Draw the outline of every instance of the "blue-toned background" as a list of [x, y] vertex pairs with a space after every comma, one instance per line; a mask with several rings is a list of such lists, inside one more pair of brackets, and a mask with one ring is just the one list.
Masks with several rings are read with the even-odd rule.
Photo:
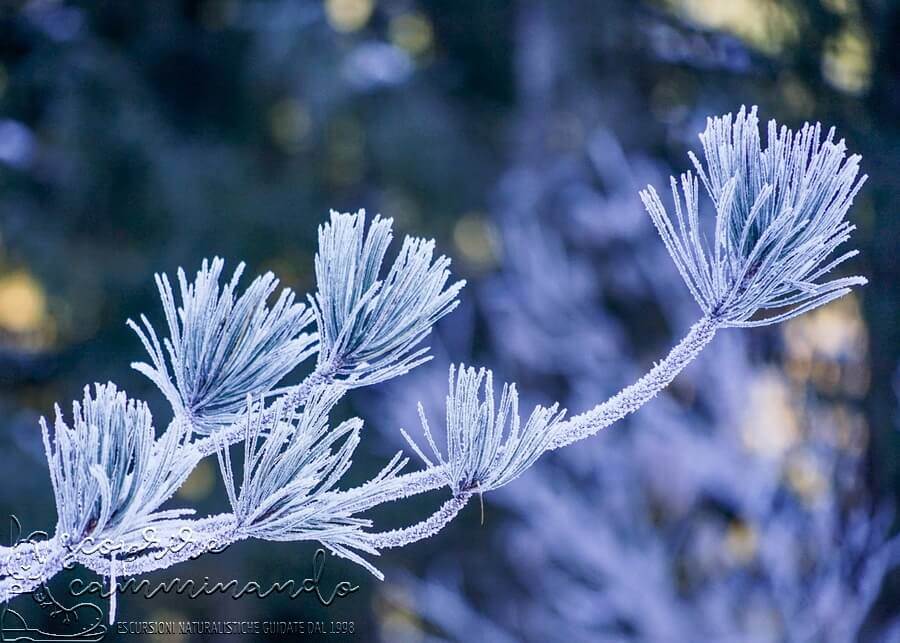
[[[361, 590], [325, 610], [310, 599], [120, 598], [120, 620], [354, 620], [359, 640], [406, 641], [875, 641], [900, 640], [900, 573], [894, 513], [900, 482], [898, 427], [900, 164], [900, 3], [883, 0], [434, 1], [388, 0], [146, 2], [33, 0], [0, 6], [0, 515], [16, 514], [26, 529], [52, 529], [55, 516], [37, 420], [93, 382], [113, 380], [134, 396], [148, 399], [164, 427], [166, 406], [148, 382], [128, 367], [142, 349], [123, 322], [144, 312], [159, 321], [153, 272], [197, 269], [203, 256], [247, 261], [252, 274], [270, 269], [299, 292], [312, 290], [316, 229], [330, 209], [382, 212], [404, 233], [434, 237], [468, 283], [461, 306], [432, 337], [436, 360], [399, 381], [354, 394], [342, 413], [362, 415], [368, 424], [352, 480], [362, 480], [401, 447], [400, 427], [417, 432], [416, 401], [439, 420], [450, 361], [492, 366], [500, 379], [517, 381], [527, 404], [559, 400], [574, 413], [589, 408], [639, 376], [683, 334], [699, 314], [639, 202], [637, 190], [685, 169], [706, 117], [758, 103], [761, 115], [795, 127], [810, 119], [836, 126], [871, 177], [851, 212], [861, 255], [849, 263], [872, 282], [859, 292], [780, 328], [724, 332], [667, 392], [629, 419], [574, 447], [548, 456], [517, 482], [484, 498], [484, 524], [474, 503], [440, 536], [383, 556], [384, 584], [344, 561], [327, 558], [325, 578], [357, 582]], [[151, 577], [269, 582], [310, 575], [315, 545], [247, 543]], [[214, 460], [201, 465], [175, 499], [206, 513], [227, 505]], [[437, 494], [377, 512], [380, 526], [403, 525], [425, 515], [443, 499]]]

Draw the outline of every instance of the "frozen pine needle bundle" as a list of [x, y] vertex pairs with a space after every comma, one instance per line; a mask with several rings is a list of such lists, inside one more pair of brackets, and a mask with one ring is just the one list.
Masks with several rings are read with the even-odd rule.
[[[223, 260], [203, 261], [193, 281], [179, 268], [176, 292], [166, 275], [157, 276], [165, 333], [144, 316], [132, 325], [150, 358], [133, 366], [158, 386], [173, 411], [166, 428], [157, 433], [146, 403], [128, 398], [111, 383], [87, 390], [67, 421], [58, 409], [54, 425], [41, 422], [58, 517], [56, 533], [40, 546], [24, 543], [0, 550], [0, 597], [4, 602], [49, 580], [67, 564], [75, 561], [111, 579], [163, 569], [205, 553], [204, 543], [214, 542], [217, 550], [239, 540], [315, 541], [383, 578], [370, 559], [386, 548], [403, 546], [437, 534], [475, 495], [512, 483], [547, 451], [579, 441], [640, 408], [673, 380], [722, 327], [772, 324], [821, 306], [866, 282], [862, 277], [831, 277], [832, 271], [856, 254], [854, 250], [838, 252], [854, 228], [845, 217], [865, 177], [858, 177], [859, 156], [846, 154], [844, 142], [816, 124], [795, 131], [769, 123], [766, 147], [762, 146], [755, 109], [711, 119], [702, 137], [703, 161], [691, 155], [696, 170], [671, 181], [672, 213], [651, 186], [640, 195], [702, 315], [679, 344], [643, 377], [599, 405], [567, 420], [557, 405], [537, 406], [525, 420], [520, 414], [517, 386], [505, 383], [496, 399], [491, 370], [451, 367], [443, 427], [430, 423], [419, 406], [428, 454], [407, 437], [424, 468], [405, 472], [409, 460], [398, 452], [372, 479], [352, 487], [345, 482], [363, 433], [363, 420], [334, 417], [346, 391], [401, 376], [430, 358], [425, 340], [436, 322], [455, 309], [463, 283], [450, 280], [449, 259], [435, 253], [435, 241], [406, 237], [390, 266], [385, 266], [393, 236], [391, 219], [333, 212], [319, 230], [315, 269], [317, 286], [304, 305], [269, 272], [239, 291], [243, 264], [223, 283]], [[231, 509], [228, 513], [193, 519], [191, 509], [163, 508], [197, 463], [216, 453]], [[446, 486], [451, 496], [426, 519], [398, 528], [377, 532], [368, 513], [372, 508]], [[130, 556], [82, 546], [104, 538], [120, 540]], [[315, 355], [311, 373], [298, 383], [284, 381], [302, 362]], [[193, 534], [194, 546], [166, 549], [185, 533]], [[140, 534], [153, 526], [162, 545], [149, 546]], [[244, 447], [240, 466], [231, 457], [235, 444]]]
[[146, 403], [128, 399], [113, 383], [104, 385], [96, 385], [93, 395], [86, 386], [82, 403], [73, 402], [71, 423], [67, 423], [58, 407], [52, 432], [43, 418], [41, 424], [58, 514], [57, 533], [66, 535], [69, 542], [77, 542], [97, 534], [112, 538], [151, 526], [155, 520], [181, 515], [186, 512], [156, 512], [158, 508], [184, 481], [192, 469], [184, 465], [180, 452], [183, 448], [188, 434], [183, 424], [174, 426], [157, 440]]
[[[808, 125], [795, 132], [770, 120], [766, 148], [762, 148], [755, 106], [749, 113], [743, 107], [733, 119], [731, 114], [709, 119], [705, 132], [700, 135], [705, 163], [690, 154], [697, 174], [683, 173], [679, 182], [671, 178], [674, 217], [669, 214], [652, 185], [640, 195], [686, 284], [706, 315], [732, 326], [757, 326], [783, 321], [843, 296], [853, 287], [867, 283], [862, 276], [828, 279], [832, 270], [858, 253], [854, 249], [835, 256], [840, 246], [848, 241], [854, 228], [845, 218], [866, 176], [858, 177], [860, 155], [847, 155], [843, 139], [836, 141], [833, 127], [824, 136], [820, 124]], [[700, 182], [716, 215], [711, 241], [701, 212]]]
[[[550, 444], [559, 423], [565, 414], [556, 404], [547, 409], [537, 405], [523, 427], [519, 414], [516, 384], [503, 384], [499, 404], [495, 406], [493, 376], [490, 370], [461, 367], [450, 367], [449, 390], [446, 403], [446, 424], [447, 456], [445, 460], [436, 444], [421, 404], [419, 412], [425, 437], [438, 463], [445, 468], [448, 486], [456, 494], [474, 491], [484, 492], [498, 488], [510, 482], [531, 466]], [[404, 432], [405, 438], [429, 468], [435, 465]]]
[[142, 316], [143, 328], [129, 319], [129, 324], [139, 336], [149, 355], [152, 364], [134, 363], [134, 367], [152, 380], [196, 432], [206, 434], [233, 423], [243, 410], [248, 390], [264, 395], [288, 373], [314, 353], [315, 336], [305, 332], [312, 320], [312, 312], [303, 304], [294, 302], [294, 293], [284, 288], [270, 309], [267, 302], [280, 283], [271, 272], [257, 277], [239, 297], [236, 292], [245, 264], [239, 264], [228, 283], [220, 285], [224, 261], [216, 256], [209, 264], [205, 259], [192, 284], [188, 282], [184, 269], [177, 273], [181, 303], [179, 307], [166, 274], [156, 276], [169, 334], [161, 344], [156, 333], [146, 317]]
[[321, 368], [341, 377], [356, 386], [372, 384], [401, 375], [428, 359], [428, 349], [420, 343], [429, 334], [434, 323], [457, 306], [457, 296], [465, 281], [448, 285], [450, 260], [444, 256], [434, 257], [434, 241], [408, 237], [404, 241], [397, 258], [385, 275], [381, 268], [392, 238], [392, 220], [375, 217], [366, 231], [365, 210], [353, 214], [331, 213], [331, 221], [319, 227], [319, 250], [315, 262], [318, 291], [312, 299], [320, 337], [319, 363]]

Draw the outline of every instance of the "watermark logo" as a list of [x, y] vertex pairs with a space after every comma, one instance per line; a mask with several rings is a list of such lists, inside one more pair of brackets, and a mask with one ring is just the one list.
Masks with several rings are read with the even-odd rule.
[[88, 602], [77, 603], [69, 608], [57, 600], [46, 586], [43, 585], [30, 593], [33, 600], [47, 613], [52, 630], [30, 626], [21, 613], [4, 605], [0, 617], [0, 641], [32, 641], [36, 642], [69, 641], [73, 643], [93, 643], [102, 640], [108, 632], [103, 611], [99, 606]]
[[[108, 632], [103, 611], [99, 606], [89, 602], [77, 602], [71, 606], [66, 605], [56, 598], [45, 584], [41, 584], [29, 594], [45, 615], [48, 622], [47, 629], [30, 625], [21, 612], [11, 608], [5, 602], [0, 609], [0, 641], [32, 641], [36, 642], [69, 641], [73, 643], [91, 643], [102, 640]], [[48, 533], [41, 531], [34, 531], [23, 538], [21, 523], [15, 516], [10, 516], [10, 546], [32, 546], [37, 548], [37, 543], [48, 540]], [[23, 564], [21, 570], [11, 569], [6, 570], [11, 578], [22, 578], [30, 573], [30, 565]]]
[[[28, 593], [43, 613], [40, 627], [30, 625], [23, 612], [3, 604], [0, 613], [0, 641], [68, 641], [72, 643], [90, 643], [102, 640], [111, 630], [116, 634], [140, 633], [145, 634], [172, 632], [185, 633], [241, 633], [248, 628], [253, 633], [282, 634], [324, 633], [341, 634], [353, 633], [354, 622], [301, 621], [293, 622], [248, 621], [235, 628], [228, 624], [218, 624], [195, 621], [174, 622], [167, 625], [163, 631], [142, 626], [143, 621], [133, 621], [123, 629], [123, 623], [106, 626], [103, 607], [82, 599], [89, 597], [115, 600], [114, 595], [131, 594], [151, 599], [160, 594], [175, 594], [193, 599], [205, 596], [220, 595], [237, 600], [252, 596], [263, 600], [273, 595], [283, 595], [292, 600], [311, 594], [321, 606], [327, 607], [359, 590], [359, 586], [346, 580], [330, 585], [323, 580], [326, 552], [320, 547], [313, 555], [312, 574], [301, 581], [291, 579], [266, 585], [255, 581], [240, 583], [236, 578], [225, 582], [212, 582], [206, 576], [201, 583], [191, 579], [176, 578], [154, 584], [146, 579], [126, 578], [113, 583], [75, 578], [67, 585], [68, 597], [75, 604], [67, 607], [66, 602], [55, 597], [44, 582]], [[21, 526], [16, 516], [11, 516], [10, 540], [12, 547], [33, 547], [35, 559], [40, 551], [39, 544], [48, 541], [47, 532], [34, 532], [21, 538]], [[26, 578], [32, 572], [30, 564], [22, 563], [22, 569], [4, 569], [9, 578]], [[117, 546], [102, 552], [116, 557]], [[70, 569], [75, 563], [70, 559], [65, 566]], [[150, 540], [155, 550], [159, 541]], [[213, 554], [223, 550], [210, 549]]]

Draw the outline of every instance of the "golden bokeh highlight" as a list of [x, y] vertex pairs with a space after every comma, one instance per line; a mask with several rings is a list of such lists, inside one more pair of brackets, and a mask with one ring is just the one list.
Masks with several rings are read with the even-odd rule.
[[38, 331], [44, 326], [47, 319], [46, 297], [41, 284], [25, 271], [17, 271], [0, 277], [0, 327], [14, 333], [25, 333]]
[[281, 147], [288, 150], [295, 150], [303, 141], [311, 129], [312, 121], [308, 111], [302, 102], [293, 98], [283, 98], [272, 105], [268, 114], [269, 127], [273, 140]]
[[731, 33], [761, 51], [770, 54], [777, 54], [799, 37], [799, 19], [794, 8], [782, 2], [775, 0], [663, 0], [664, 5], [674, 13], [709, 28]]
[[209, 496], [212, 491], [215, 484], [215, 471], [210, 463], [208, 459], [199, 462], [179, 489], [177, 495], [181, 498], [191, 501], [196, 501], [201, 500]]
[[484, 270], [494, 265], [497, 259], [493, 230], [482, 214], [476, 213], [469, 213], [460, 218], [455, 225], [453, 231], [453, 237], [454, 243], [465, 261], [475, 269]]
[[847, 26], [836, 35], [828, 38], [823, 55], [822, 66], [823, 75], [832, 86], [847, 93], [854, 94], [862, 93], [870, 87], [873, 68], [871, 40], [859, 24], [854, 23]]
[[781, 373], [774, 369], [766, 369], [750, 382], [748, 397], [740, 432], [742, 443], [750, 451], [764, 457], [776, 459], [783, 456], [798, 443], [801, 437], [800, 422], [792, 400], [790, 388]]
[[336, 31], [347, 33], [356, 31], [364, 27], [368, 22], [374, 9], [374, 0], [326, 0], [325, 5], [326, 16], [329, 23]]
[[373, 608], [375, 613], [379, 615], [379, 629], [384, 640], [416, 642], [424, 640], [425, 625], [413, 607], [415, 603], [414, 596], [402, 589], [392, 588], [389, 593], [379, 593], [375, 596]]
[[725, 535], [724, 543], [725, 549], [731, 559], [739, 563], [745, 564], [753, 560], [756, 555], [758, 548], [758, 534], [755, 528], [751, 525], [742, 521], [734, 521], [728, 525]]
[[797, 496], [807, 504], [811, 505], [823, 497], [829, 486], [829, 481], [821, 464], [817, 458], [808, 452], [802, 450], [791, 454], [785, 468], [785, 476], [789, 486]]
[[785, 369], [793, 381], [799, 384], [810, 382], [823, 392], [834, 394], [840, 393], [860, 398], [867, 392], [870, 382], [870, 373], [867, 360], [869, 339], [857, 296], [852, 293], [840, 299], [787, 322], [782, 328], [786, 351]]
[[432, 47], [434, 39], [434, 33], [431, 23], [426, 16], [420, 14], [408, 13], [396, 16], [390, 20], [389, 27], [390, 40], [396, 46], [416, 56], [427, 53]]
[[867, 335], [858, 300], [855, 295], [851, 294], [836, 301], [789, 321], [784, 327], [783, 332], [788, 351], [793, 356], [801, 356], [811, 359], [815, 357], [833, 360], [837, 360], [848, 354], [858, 355], [867, 351]]
[[857, 11], [858, 9], [858, 2], [855, 0], [820, 0], [823, 7], [838, 15], [848, 15]]

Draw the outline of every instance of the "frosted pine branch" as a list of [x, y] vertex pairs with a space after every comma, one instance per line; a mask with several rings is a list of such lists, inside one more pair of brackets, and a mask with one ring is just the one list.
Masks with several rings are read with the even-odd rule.
[[[710, 120], [702, 139], [706, 165], [691, 155], [700, 181], [690, 171], [672, 183], [676, 214], [671, 218], [652, 186], [640, 195], [682, 277], [703, 315], [668, 356], [638, 381], [592, 409], [565, 420], [558, 406], [538, 407], [523, 421], [515, 384], [504, 384], [496, 403], [491, 370], [451, 367], [444, 417], [445, 448], [438, 447], [440, 430], [419, 410], [429, 454], [403, 432], [425, 469], [404, 473], [409, 460], [399, 452], [370, 480], [354, 488], [341, 487], [363, 435], [362, 419], [335, 420], [335, 407], [347, 390], [399, 377], [430, 358], [424, 342], [436, 322], [455, 308], [463, 282], [451, 283], [448, 258], [434, 255], [434, 241], [406, 237], [391, 267], [382, 268], [393, 234], [391, 220], [334, 212], [320, 228], [315, 264], [317, 287], [306, 307], [286, 288], [269, 304], [279, 282], [268, 272], [237, 293], [243, 264], [222, 284], [223, 260], [204, 261], [192, 282], [178, 269], [178, 298], [166, 275], [156, 276], [168, 334], [158, 333], [146, 316], [132, 325], [150, 358], [134, 366], [155, 383], [173, 408], [168, 427], [157, 437], [148, 407], [107, 384], [87, 391], [67, 422], [58, 408], [53, 428], [41, 421], [58, 515], [56, 533], [43, 543], [20, 543], [0, 550], [0, 601], [35, 588], [74, 561], [111, 578], [160, 570], [247, 538], [275, 541], [313, 540], [383, 578], [369, 560], [383, 549], [404, 546], [436, 534], [453, 520], [475, 493], [484, 494], [515, 481], [545, 452], [574, 443], [634, 412], [663, 390], [724, 327], [772, 324], [820, 306], [866, 282], [862, 277], [824, 278], [856, 251], [832, 257], [854, 229], [844, 218], [865, 177], [857, 180], [859, 156], [845, 157], [845, 145], [815, 124], [795, 133], [770, 123], [768, 147], [761, 149], [755, 109]], [[190, 509], [162, 509], [197, 463], [216, 453], [232, 513], [191, 520]], [[377, 506], [445, 487], [451, 496], [427, 518], [408, 527], [378, 531], [366, 513]], [[313, 353], [317, 364], [304, 381], [286, 385], [282, 380]], [[700, 207], [699, 182], [704, 184], [714, 216], [707, 222]], [[234, 466], [230, 448], [243, 443], [243, 467]], [[121, 545], [111, 549], [87, 547], [97, 541]]]

